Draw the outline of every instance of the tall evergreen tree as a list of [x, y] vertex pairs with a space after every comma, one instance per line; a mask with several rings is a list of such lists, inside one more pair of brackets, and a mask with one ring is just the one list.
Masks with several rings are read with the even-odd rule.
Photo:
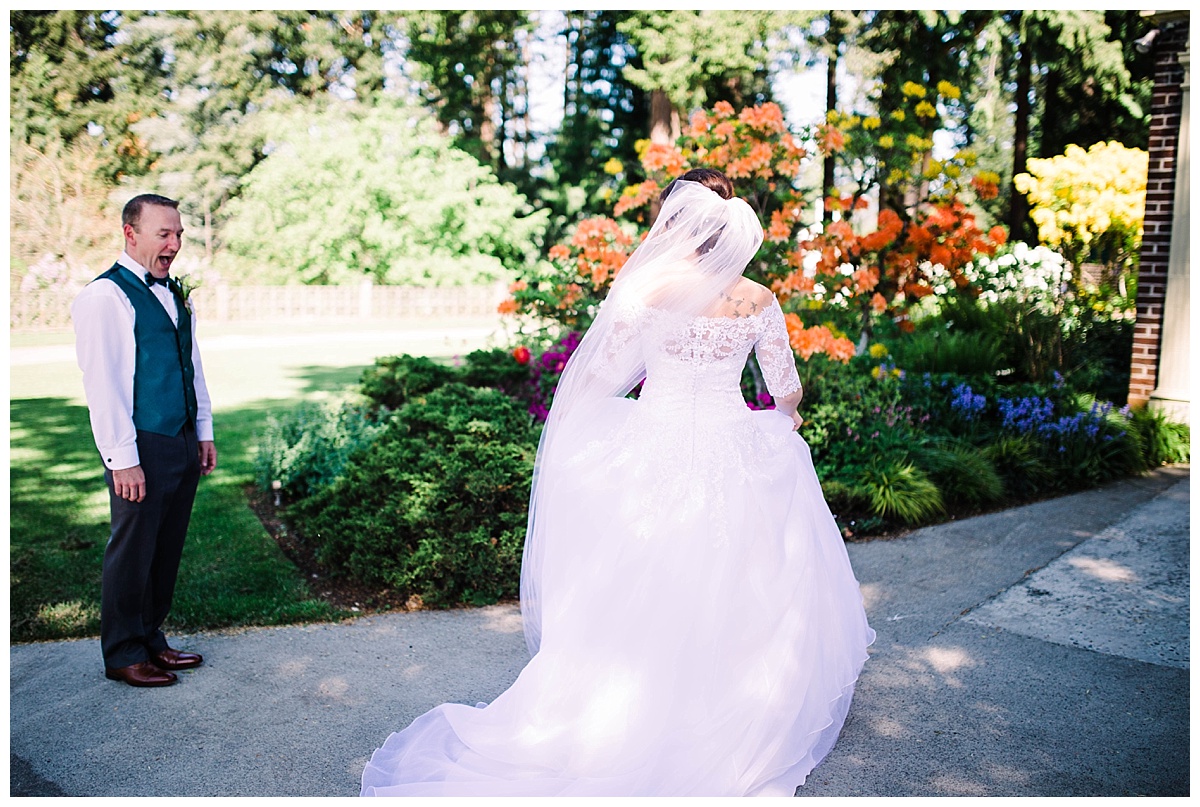
[[649, 94], [650, 140], [661, 143], [674, 142], [681, 132], [680, 118], [694, 109], [725, 101], [739, 107], [772, 100], [770, 69], [774, 50], [782, 45], [778, 34], [790, 25], [807, 24], [814, 14], [810, 12], [740, 11], [703, 11], [633, 11], [617, 28], [627, 36], [640, 58], [640, 66], [626, 67], [626, 78]]
[[520, 82], [523, 63], [522, 41], [534, 28], [529, 12], [511, 10], [440, 10], [405, 12], [402, 25], [408, 41], [406, 56], [422, 97], [433, 109], [444, 130], [454, 137], [459, 146], [503, 175], [509, 166], [506, 142], [509, 136], [509, 121], [524, 113], [524, 98], [510, 90], [512, 85]]

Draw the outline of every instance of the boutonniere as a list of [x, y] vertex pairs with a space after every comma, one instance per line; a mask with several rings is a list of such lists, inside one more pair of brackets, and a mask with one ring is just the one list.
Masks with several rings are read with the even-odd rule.
[[200, 281], [194, 280], [190, 274], [186, 274], [178, 277], [173, 277], [173, 289], [181, 301], [190, 308], [189, 299], [192, 292], [201, 285]]

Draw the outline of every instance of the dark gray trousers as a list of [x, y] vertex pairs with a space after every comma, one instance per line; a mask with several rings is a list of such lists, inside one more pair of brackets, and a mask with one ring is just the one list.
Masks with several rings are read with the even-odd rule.
[[146, 478], [147, 494], [143, 502], [134, 502], [115, 496], [112, 471], [104, 471], [110, 494], [111, 533], [103, 559], [101, 602], [101, 647], [106, 668], [118, 668], [145, 661], [168, 646], [162, 627], [171, 606], [179, 564], [200, 474], [197, 435], [191, 424], [173, 437], [137, 430], [139, 459]]

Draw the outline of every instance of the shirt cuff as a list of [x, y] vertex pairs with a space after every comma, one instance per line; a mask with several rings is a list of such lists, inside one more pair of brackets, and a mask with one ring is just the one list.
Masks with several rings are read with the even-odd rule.
[[202, 419], [198, 418], [196, 423], [197, 441], [214, 441], [214, 431], [213, 424], [211, 419]]
[[101, 455], [106, 468], [113, 471], [131, 468], [140, 464], [140, 460], [137, 447], [133, 446], [114, 448], [101, 451]]

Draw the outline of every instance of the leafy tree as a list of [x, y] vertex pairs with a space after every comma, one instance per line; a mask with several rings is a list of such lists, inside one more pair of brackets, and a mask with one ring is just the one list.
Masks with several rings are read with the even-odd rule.
[[741, 105], [758, 100], [769, 100], [770, 89], [766, 69], [765, 47], [772, 17], [770, 12], [692, 11], [639, 11], [630, 15], [619, 27], [628, 37], [641, 58], [641, 67], [628, 67], [625, 72], [628, 79], [651, 94], [651, 141], [658, 143], [671, 142], [681, 133], [680, 114], [724, 99]]
[[508, 122], [525, 110], [514, 108], [517, 102], [511, 87], [520, 80], [520, 69], [523, 64], [522, 41], [531, 33], [533, 24], [528, 12], [512, 10], [440, 10], [405, 12], [403, 23], [408, 42], [406, 54], [422, 98], [435, 112], [437, 119], [459, 146], [493, 169], [501, 170], [508, 166], [505, 145], [508, 135]]
[[131, 127], [137, 120], [154, 112], [158, 91], [156, 66], [148, 63], [119, 36], [121, 17], [117, 11], [15, 11], [10, 13], [10, 136], [14, 142], [26, 143], [45, 154], [64, 154], [85, 137], [96, 141], [99, 147], [94, 168], [97, 176], [110, 183], [125, 175], [145, 173], [153, 157]]
[[285, 282], [344, 283], [370, 277], [378, 283], [427, 285], [456, 284], [495, 280], [534, 259], [546, 214], [530, 212], [524, 199], [466, 153], [452, 147], [428, 116], [413, 108], [383, 105], [369, 107], [340, 101], [317, 116], [303, 109], [270, 117], [265, 127], [270, 154], [247, 176], [239, 197], [230, 203], [230, 216], [224, 232], [228, 253], [256, 269], [258, 278]]
[[616, 177], [639, 162], [634, 143], [647, 132], [646, 92], [628, 79], [625, 68], [640, 65], [640, 58], [619, 26], [631, 15], [625, 10], [566, 11], [564, 33], [568, 55], [563, 84], [564, 115], [559, 129], [547, 147], [547, 161], [552, 172], [547, 178], [547, 186], [540, 193], [564, 219], [573, 219], [579, 212], [597, 214], [609, 208]]
[[236, 194], [241, 178], [265, 157], [265, 132], [256, 119], [266, 110], [287, 108], [303, 98], [319, 103], [334, 95], [373, 99], [385, 85], [381, 60], [393, 34], [389, 22], [370, 12], [263, 11], [169, 11], [165, 12], [131, 12], [122, 27], [134, 51], [152, 54], [163, 71], [162, 89], [165, 100], [157, 114], [143, 118], [133, 128], [159, 156], [155, 164], [157, 183], [160, 189], [185, 201], [201, 217], [206, 255], [214, 255], [222, 205]]
[[[23, 275], [15, 270], [11, 278], [14, 289], [19, 284], [36, 287], [59, 281], [86, 282], [101, 271], [100, 262], [113, 259], [119, 246], [119, 210], [109, 208], [108, 187], [100, 176], [101, 146], [95, 138], [81, 137], [68, 147], [55, 138], [40, 148], [17, 141], [10, 146], [10, 262], [14, 270], [32, 265], [33, 271]], [[67, 274], [42, 275], [39, 269], [65, 265]]]
[[1152, 58], [1138, 54], [1131, 43], [1135, 39], [1139, 17], [1136, 11], [1034, 10], [998, 12], [988, 39], [999, 56], [988, 76], [989, 93], [995, 104], [1008, 105], [1007, 86], [1013, 86], [1012, 101], [1014, 108], [1009, 164], [997, 169], [1004, 179], [1004, 192], [1009, 202], [1007, 223], [1014, 238], [1032, 238], [1033, 229], [1024, 197], [1010, 190], [1011, 178], [1025, 172], [1028, 158], [1062, 153], [1068, 144], [1090, 145], [1118, 136], [1130, 145], [1145, 146], [1148, 129], [1148, 110], [1152, 79]]
[[[957, 88], [969, 88], [974, 86], [977, 66], [974, 56], [977, 41], [993, 12], [982, 11], [883, 10], [871, 15], [859, 35], [859, 42], [879, 55], [881, 61], [871, 100], [878, 114], [886, 118], [893, 110], [903, 110], [909, 107], [909, 98], [903, 90], [910, 85], [932, 88], [944, 81]], [[880, 207], [900, 211], [913, 206], [920, 188], [908, 185], [903, 189], [894, 186], [885, 175], [879, 178]], [[961, 148], [969, 145], [970, 133], [961, 114], [970, 104], [940, 110], [940, 128], [954, 136], [955, 146]], [[906, 132], [895, 134], [918, 134], [928, 139], [928, 132], [921, 132], [910, 115]], [[932, 140], [921, 160], [932, 160]]]

